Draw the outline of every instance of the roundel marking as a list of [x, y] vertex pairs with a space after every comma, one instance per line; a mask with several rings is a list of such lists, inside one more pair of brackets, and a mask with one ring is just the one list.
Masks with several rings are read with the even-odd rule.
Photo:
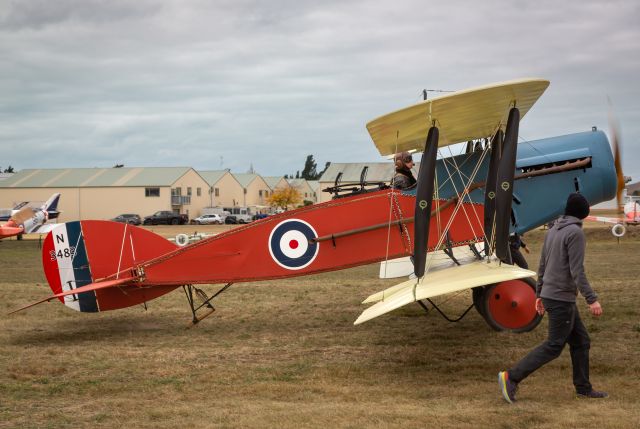
[[502, 182], [501, 187], [502, 189], [506, 191], [508, 190], [510, 186], [508, 182]]
[[419, 205], [420, 208], [424, 210], [427, 206], [427, 204], [428, 204], [426, 200], [420, 200]]
[[491, 191], [488, 193], [488, 197], [491, 199], [495, 198], [495, 194], [496, 196], [495, 192]]
[[310, 239], [317, 238], [317, 234], [313, 227], [307, 222], [297, 219], [289, 219], [281, 222], [273, 228], [270, 234], [268, 243], [271, 256], [276, 263], [282, 267], [289, 270], [298, 270], [306, 267], [314, 261], [319, 251], [319, 243], [309, 243]]

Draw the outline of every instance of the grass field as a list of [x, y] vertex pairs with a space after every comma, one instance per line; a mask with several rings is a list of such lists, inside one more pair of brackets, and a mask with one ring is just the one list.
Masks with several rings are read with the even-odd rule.
[[[640, 427], [640, 233], [632, 230], [618, 243], [602, 225], [593, 224], [586, 228], [588, 243], [586, 266], [591, 283], [599, 294], [605, 314], [597, 320], [588, 315], [583, 300], [579, 306], [592, 338], [591, 369], [593, 386], [611, 393], [607, 400], [580, 400], [574, 399], [569, 351], [522, 383], [516, 405], [505, 404], [497, 388], [497, 372], [515, 362], [545, 337], [546, 318], [536, 331], [526, 334], [496, 333], [473, 311], [459, 323], [448, 323], [432, 311], [428, 315], [416, 304], [359, 326], [351, 324], [363, 309], [361, 299], [397, 282], [377, 279], [378, 265], [295, 279], [234, 285], [216, 300], [217, 311], [195, 328], [186, 329], [190, 316], [184, 294], [179, 290], [149, 303], [148, 311], [141, 307], [96, 314], [79, 314], [54, 301], [8, 317], [6, 312], [50, 294], [42, 273], [37, 240], [6, 240], [0, 243], [0, 419], [0, 427], [126, 427], [147, 428], [170, 427], [325, 427], [364, 427], [633, 428]], [[468, 293], [437, 299], [452, 316], [461, 313], [471, 301]], [[536, 268], [544, 231], [534, 231], [524, 238], [533, 252], [527, 259]], [[178, 229], [153, 228], [166, 236], [195, 230], [193, 226]], [[222, 227], [200, 227], [197, 231], [217, 231]]]

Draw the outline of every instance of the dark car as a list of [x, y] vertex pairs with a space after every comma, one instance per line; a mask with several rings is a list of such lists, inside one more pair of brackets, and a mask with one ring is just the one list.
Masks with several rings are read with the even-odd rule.
[[225, 224], [237, 224], [238, 222], [237, 217], [233, 215], [227, 215], [225, 219]]
[[121, 214], [110, 220], [115, 222], [126, 223], [134, 225], [138, 225], [142, 224], [142, 220], [140, 216], [136, 214]]
[[176, 225], [180, 224], [181, 225], [188, 223], [188, 216], [184, 214], [175, 213], [171, 211], [159, 211], [151, 215], [145, 217], [143, 221], [143, 225], [157, 225], [159, 224]]

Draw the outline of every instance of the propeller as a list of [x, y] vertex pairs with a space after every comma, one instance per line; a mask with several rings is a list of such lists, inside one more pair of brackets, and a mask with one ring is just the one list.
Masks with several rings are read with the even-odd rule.
[[416, 202], [414, 218], [414, 252], [413, 256], [414, 268], [414, 274], [419, 278], [423, 277], [425, 272], [427, 250], [428, 244], [430, 220], [434, 187], [434, 180], [436, 164], [439, 133], [439, 129], [434, 126], [429, 130], [423, 154], [421, 160], [420, 169], [418, 175], [416, 195]]
[[610, 111], [609, 112], [609, 125], [611, 136], [611, 142], [614, 154], [614, 162], [617, 178], [617, 187], [616, 191], [617, 209], [621, 214], [623, 210], [622, 192], [628, 179], [624, 176], [622, 168], [622, 159], [621, 146], [618, 139], [619, 131], [618, 123], [612, 112], [611, 101], [609, 100]]
[[492, 251], [491, 246], [493, 238], [493, 229], [496, 212], [496, 190], [497, 172], [501, 155], [504, 132], [500, 128], [492, 139], [491, 146], [491, 156], [489, 165], [489, 169], [486, 180], [485, 185], [484, 216], [485, 246], [485, 255], [490, 255]]
[[511, 206], [513, 195], [513, 187], [517, 150], [517, 140], [519, 128], [520, 112], [516, 107], [512, 107], [509, 113], [503, 145], [503, 149], [498, 167], [496, 189], [496, 228], [495, 232], [496, 256], [502, 261], [511, 265], [511, 258], [509, 250], [509, 229], [511, 218]]
[[10, 219], [12, 221], [17, 225], [21, 225], [27, 220], [31, 218], [36, 214], [36, 210], [31, 207], [26, 206], [21, 208], [18, 212], [12, 215]]

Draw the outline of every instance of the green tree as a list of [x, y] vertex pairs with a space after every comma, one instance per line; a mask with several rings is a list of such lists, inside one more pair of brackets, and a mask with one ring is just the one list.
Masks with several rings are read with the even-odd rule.
[[306, 159], [304, 168], [301, 174], [301, 178], [308, 180], [316, 180], [318, 176], [317, 169], [317, 164], [314, 159], [313, 155], [308, 155]]
[[10, 165], [9, 164], [8, 168], [4, 169], [4, 173], [14, 173], [14, 168]]
[[324, 169], [320, 172], [318, 174], [315, 180], [319, 179], [321, 177], [331, 164], [331, 162], [326, 162]]

